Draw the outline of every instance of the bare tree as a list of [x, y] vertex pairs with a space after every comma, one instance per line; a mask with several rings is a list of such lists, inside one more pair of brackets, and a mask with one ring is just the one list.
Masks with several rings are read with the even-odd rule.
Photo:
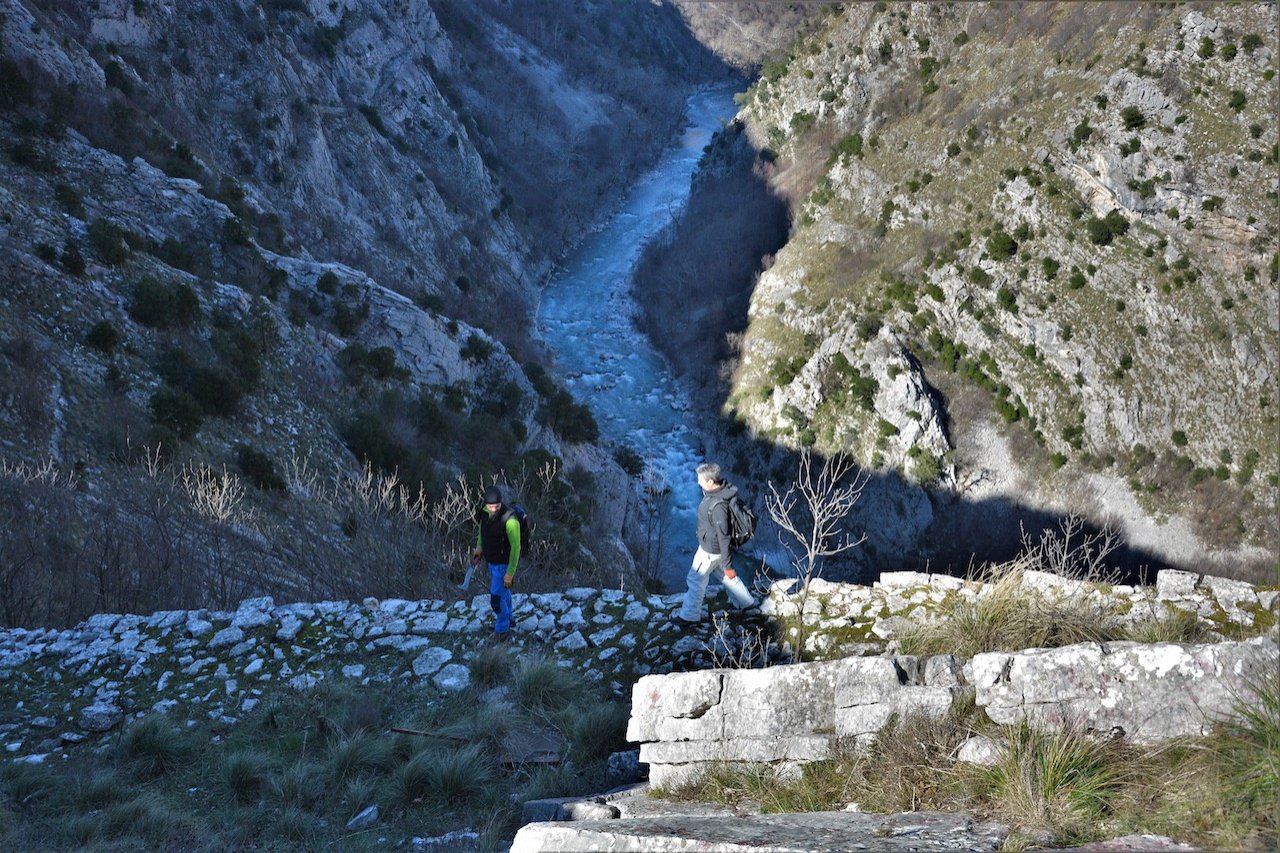
[[820, 576], [827, 560], [850, 551], [866, 540], [865, 534], [855, 537], [842, 524], [857, 503], [870, 477], [862, 472], [855, 473], [854, 461], [843, 455], [830, 456], [816, 466], [809, 449], [800, 451], [795, 480], [781, 493], [771, 481], [765, 507], [778, 532], [779, 541], [789, 554], [796, 578], [800, 581], [798, 620], [791, 633], [796, 639], [795, 653], [798, 657], [804, 651], [806, 635], [804, 613], [811, 582]]
[[664, 470], [659, 468], [651, 458], [646, 461], [642, 475], [639, 526], [640, 537], [638, 566], [646, 591], [653, 591], [659, 579], [663, 553], [670, 524], [672, 491]]

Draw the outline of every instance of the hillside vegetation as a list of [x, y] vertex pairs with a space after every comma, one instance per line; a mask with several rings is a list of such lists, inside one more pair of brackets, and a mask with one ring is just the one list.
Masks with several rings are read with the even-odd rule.
[[955, 565], [1017, 536], [1020, 514], [1086, 512], [1096, 525], [1116, 528], [1150, 562], [1194, 566], [1210, 561], [1260, 578], [1274, 571], [1276, 476], [1277, 261], [1276, 10], [1268, 5], [1060, 4], [875, 4], [835, 6], [816, 29], [764, 64], [761, 76], [741, 99], [740, 121], [756, 150], [756, 172], [792, 210], [793, 231], [755, 283], [741, 336], [729, 325], [731, 388], [724, 412], [750, 429], [760, 465], [769, 465], [772, 444], [848, 453], [879, 476], [865, 503], [869, 563]]
[[543, 367], [546, 357], [529, 335], [537, 284], [568, 245], [655, 156], [681, 120], [688, 87], [725, 72], [667, 5], [546, 2], [530, 15], [505, 3], [210, 2], [194, 6], [108, 0], [99, 3], [11, 2], [0, 10], [0, 516], [0, 622], [25, 625], [69, 624], [95, 611], [231, 605], [245, 595], [268, 593], [286, 597], [443, 594], [461, 577], [472, 505], [483, 483], [499, 480], [537, 512], [542, 552], [526, 562], [528, 587], [563, 586], [567, 578], [627, 577], [633, 564], [620, 535], [627, 493], [594, 498], [594, 476], [624, 476], [598, 441], [595, 420]]

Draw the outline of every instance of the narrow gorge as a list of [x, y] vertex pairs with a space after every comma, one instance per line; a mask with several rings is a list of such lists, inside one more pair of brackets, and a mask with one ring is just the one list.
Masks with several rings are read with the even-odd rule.
[[[653, 849], [844, 849], [855, 843], [1013, 851], [1160, 835], [1152, 849], [1268, 849], [1276, 840], [1274, 746], [1280, 546], [1276, 379], [1280, 369], [1279, 24], [1275, 4], [804, 2], [656, 0], [0, 0], [0, 756], [0, 838], [8, 849]], [[696, 464], [719, 461], [761, 519], [736, 561], [762, 605], [738, 613], [713, 584], [701, 625], [673, 621], [695, 540]], [[533, 531], [516, 577], [513, 639], [493, 641], [489, 596], [469, 570], [479, 496], [491, 485], [529, 512]], [[1010, 780], [1062, 749], [1081, 763], [1017, 807]]]

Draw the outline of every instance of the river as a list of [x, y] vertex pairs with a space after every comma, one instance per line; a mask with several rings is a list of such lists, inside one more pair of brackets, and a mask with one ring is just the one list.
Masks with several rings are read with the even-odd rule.
[[687, 102], [687, 125], [656, 166], [633, 187], [620, 209], [592, 230], [560, 266], [543, 291], [538, 313], [538, 334], [556, 355], [556, 372], [577, 398], [590, 405], [605, 440], [631, 446], [672, 489], [665, 546], [658, 577], [669, 589], [681, 589], [693, 550], [696, 508], [701, 496], [693, 470], [703, 459], [703, 444], [690, 395], [635, 323], [639, 309], [632, 292], [633, 273], [644, 245], [672, 221], [687, 203], [692, 177], [702, 152], [716, 130], [736, 113], [731, 89], [697, 92]]

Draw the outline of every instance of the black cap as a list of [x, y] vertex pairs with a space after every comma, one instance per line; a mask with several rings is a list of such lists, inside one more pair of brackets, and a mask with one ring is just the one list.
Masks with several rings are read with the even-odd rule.
[[490, 486], [485, 489], [484, 496], [484, 502], [487, 504], [498, 504], [502, 503], [502, 497], [500, 492], [496, 486]]

